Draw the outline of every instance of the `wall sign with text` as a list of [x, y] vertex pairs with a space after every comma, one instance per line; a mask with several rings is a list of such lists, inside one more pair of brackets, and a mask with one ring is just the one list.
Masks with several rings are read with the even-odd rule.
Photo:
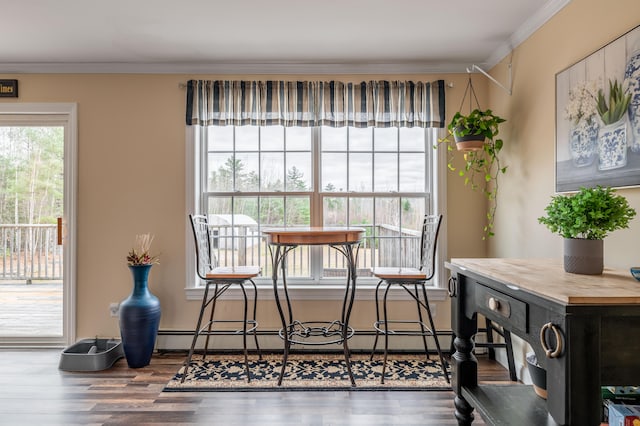
[[0, 80], [0, 97], [13, 97], [18, 98], [18, 80]]

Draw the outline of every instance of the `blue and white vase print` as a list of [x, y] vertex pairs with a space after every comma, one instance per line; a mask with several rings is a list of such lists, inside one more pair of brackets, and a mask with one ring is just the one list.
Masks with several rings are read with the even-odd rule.
[[591, 165], [594, 161], [597, 155], [598, 149], [598, 145], [597, 141], [598, 135], [598, 126], [595, 122], [589, 124], [585, 123], [581, 123], [571, 128], [569, 138], [569, 147], [570, 153], [574, 166], [579, 167], [583, 167]]
[[609, 170], [624, 167], [627, 163], [627, 120], [624, 118], [614, 123], [600, 127], [598, 133], [598, 155], [599, 157], [598, 170]]
[[631, 130], [629, 140], [629, 145], [633, 153], [640, 154], [640, 42], [638, 42], [637, 48], [631, 55], [628, 60], [625, 72], [625, 79], [628, 84], [628, 90], [631, 95], [631, 100], [628, 109], [629, 122]]

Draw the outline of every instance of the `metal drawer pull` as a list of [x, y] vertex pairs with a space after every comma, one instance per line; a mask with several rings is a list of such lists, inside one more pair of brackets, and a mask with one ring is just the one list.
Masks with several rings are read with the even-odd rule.
[[489, 307], [492, 311], [496, 311], [500, 309], [500, 301], [497, 299], [493, 297], [490, 297], [488, 303]]
[[[540, 342], [543, 350], [548, 358], [555, 358], [559, 357], [562, 352], [563, 345], [562, 344], [562, 337], [559, 328], [550, 322], [542, 327], [540, 331]], [[557, 344], [556, 348], [552, 351], [549, 347], [546, 338], [546, 330], [549, 329], [554, 333]]]
[[457, 295], [457, 281], [455, 277], [451, 276], [448, 281], [448, 293], [450, 297], [458, 296]]

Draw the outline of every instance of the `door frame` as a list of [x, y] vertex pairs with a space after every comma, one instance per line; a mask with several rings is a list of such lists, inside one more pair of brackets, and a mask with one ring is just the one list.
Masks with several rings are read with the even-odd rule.
[[26, 116], [50, 115], [60, 116], [60, 121], [64, 127], [64, 193], [63, 216], [63, 332], [62, 338], [54, 337], [27, 337], [3, 338], [0, 347], [60, 347], [69, 345], [75, 341], [76, 335], [76, 303], [77, 291], [76, 287], [77, 277], [77, 186], [77, 142], [78, 136], [77, 103], [0, 103], [0, 116], [6, 115], [15, 116], [25, 115]]

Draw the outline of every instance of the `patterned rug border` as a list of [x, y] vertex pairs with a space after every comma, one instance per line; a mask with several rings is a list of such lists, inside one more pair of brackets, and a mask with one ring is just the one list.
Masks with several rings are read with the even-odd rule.
[[204, 363], [196, 355], [184, 384], [180, 382], [184, 370], [183, 366], [162, 390], [166, 392], [271, 392], [304, 391], [434, 391], [451, 390], [451, 386], [446, 382], [436, 355], [427, 360], [421, 355], [394, 354], [389, 356], [386, 373], [385, 384], [380, 383], [382, 364], [382, 355], [377, 355], [370, 363], [368, 355], [354, 353], [351, 357], [351, 364], [357, 387], [351, 387], [342, 354], [290, 354], [285, 377], [281, 386], [276, 385], [282, 363], [282, 354], [265, 354], [260, 362], [255, 354], [250, 356], [250, 368], [253, 380], [247, 384], [243, 355], [209, 355]]

